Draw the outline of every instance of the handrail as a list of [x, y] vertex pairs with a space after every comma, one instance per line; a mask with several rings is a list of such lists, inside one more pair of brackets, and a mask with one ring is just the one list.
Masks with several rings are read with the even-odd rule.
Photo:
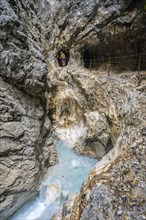
[[84, 59], [84, 61], [95, 60], [95, 61], [98, 60], [104, 60], [115, 59], [126, 58], [131, 57], [135, 57], [141, 55], [142, 56], [146, 56], [146, 54], [133, 54], [129, 55], [119, 56], [111, 57], [113, 56], [109, 57], [104, 57], [100, 58], [102, 57], [98, 58], [94, 59], [96, 58], [91, 59], [93, 58], [89, 59]]
[[[107, 66], [108, 71], [108, 75], [109, 75], [111, 67], [114, 65], [119, 64], [125, 64], [127, 68], [129, 67], [133, 68], [134, 67], [135, 69], [137, 64], [138, 75], [139, 74], [141, 69], [146, 69], [146, 65], [143, 63], [146, 61], [145, 58], [146, 54], [138, 53], [140, 54], [133, 54], [121, 56], [113, 57], [107, 57], [88, 59], [83, 59], [86, 67], [87, 64], [89, 66], [87, 67], [91, 70], [93, 65], [98, 64], [96, 65], [104, 64], [104, 63], [109, 66]], [[132, 60], [128, 60], [128, 58], [133, 58], [131, 57], [135, 58]], [[121, 57], [121, 60], [116, 60], [119, 59], [120, 59]]]

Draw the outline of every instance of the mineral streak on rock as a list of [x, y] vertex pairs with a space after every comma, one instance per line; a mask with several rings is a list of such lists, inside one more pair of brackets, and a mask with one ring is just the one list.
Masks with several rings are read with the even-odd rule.
[[[78, 219], [112, 219], [139, 220], [146, 219], [144, 215], [144, 179], [145, 165], [144, 161], [145, 145], [145, 98], [144, 94], [145, 88], [145, 72], [136, 77], [135, 73], [122, 75], [113, 74], [109, 77], [98, 73], [103, 73], [107, 66], [106, 62], [100, 63], [100, 71], [88, 71], [83, 66], [89, 66], [85, 62], [85, 52], [100, 58], [133, 54], [144, 54], [146, 50], [146, 29], [144, 8], [142, 0], [115, 0], [86, 0], [82, 1], [76, 0], [65, 1], [32, 0], [0, 0], [0, 124], [0, 216], [2, 220], [6, 219], [27, 200], [37, 193], [38, 186], [48, 166], [53, 165], [56, 161], [56, 150], [52, 143], [53, 136], [51, 130], [52, 126], [59, 137], [71, 143], [77, 153], [87, 155], [101, 159], [88, 177], [79, 195], [63, 206], [56, 218], [73, 220]], [[57, 55], [60, 50], [64, 50], [69, 56], [69, 61], [66, 67], [58, 67]], [[129, 69], [128, 65], [122, 63], [121, 59], [112, 71], [117, 72]], [[128, 60], [132, 71], [138, 68], [138, 59], [132, 56]]]

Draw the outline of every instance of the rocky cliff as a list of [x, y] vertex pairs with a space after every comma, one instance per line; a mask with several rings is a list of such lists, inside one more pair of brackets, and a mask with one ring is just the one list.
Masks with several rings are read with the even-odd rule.
[[[92, 148], [95, 148], [97, 157], [103, 152], [102, 156], [106, 154], [98, 164], [92, 170], [82, 188], [79, 194], [74, 197], [61, 208], [60, 212], [52, 219], [68, 219], [72, 220], [77, 219], [108, 219], [112, 220], [119, 219], [124, 219], [128, 220], [135, 219], [145, 219], [145, 198], [144, 194], [145, 190], [145, 183], [144, 179], [145, 171], [145, 123], [144, 119], [146, 115], [145, 106], [145, 94], [144, 92], [146, 81], [142, 80], [140, 84], [137, 76], [132, 73], [132, 76], [123, 74], [118, 76], [113, 74], [109, 77], [105, 75], [93, 75], [88, 77], [88, 86], [92, 77], [92, 84], [98, 83], [92, 94], [94, 96], [99, 89], [102, 86], [102, 96], [99, 103], [96, 107], [98, 112], [99, 117], [91, 119], [89, 113], [87, 118], [94, 129], [94, 139], [90, 142], [88, 142], [88, 148], [83, 142], [82, 147], [78, 146], [79, 150], [83, 148], [86, 153], [90, 152]], [[106, 153], [107, 146], [102, 143], [107, 137], [111, 139], [114, 146], [107, 155]], [[89, 72], [79, 74], [79, 71], [77, 77], [74, 73], [74, 77], [81, 78], [83, 83], [83, 76], [85, 80]], [[89, 126], [85, 140], [88, 140], [88, 132], [90, 133], [90, 128]], [[104, 97], [106, 97], [107, 105], [103, 105]], [[100, 110], [105, 106], [104, 115]], [[101, 116], [104, 120], [100, 120]], [[105, 138], [101, 137], [101, 133]], [[99, 134], [99, 127], [101, 132]], [[72, 108], [73, 104], [69, 107]], [[103, 121], [105, 122], [103, 127]], [[84, 83], [81, 84], [83, 87]]]
[[0, 143], [0, 218], [5, 219], [17, 209], [21, 205], [33, 195], [37, 193], [39, 183], [48, 166], [54, 163], [56, 159], [51, 157], [55, 154], [55, 149], [50, 138], [51, 124], [47, 115], [47, 111], [45, 93], [47, 90], [47, 68], [41, 47], [40, 31], [39, 26], [39, 22], [35, 12], [35, 2], [13, 1], [9, 1], [2, 0], [0, 3], [0, 24], [1, 28], [0, 37], [1, 42], [0, 47], [0, 53], [1, 57], [0, 64]]
[[[27, 200], [32, 196], [36, 194], [39, 183], [48, 166], [56, 163], [56, 153], [52, 141], [52, 127], [57, 136], [71, 143], [77, 153], [89, 155], [99, 159], [103, 158], [89, 176], [79, 195], [66, 205], [62, 209], [58, 215], [63, 219], [144, 219], [143, 211], [144, 199], [142, 193], [144, 189], [144, 140], [145, 130], [144, 119], [145, 115], [144, 100], [144, 75], [134, 76], [129, 75], [123, 76], [119, 75], [103, 76], [97, 70], [90, 72], [84, 68], [87, 53], [92, 57], [106, 58], [112, 56], [120, 56], [124, 54], [144, 54], [146, 48], [145, 15], [143, 8], [143, 1], [124, 0], [106, 1], [102, 0], [78, 1], [16, 0], [0, 0], [0, 25], [1, 29], [0, 36], [0, 97], [1, 102], [0, 111], [0, 189], [0, 218], [5, 219]], [[63, 50], [69, 58], [67, 67], [59, 67], [57, 56], [59, 50]], [[112, 71], [119, 72], [122, 62], [122, 71], [127, 69], [121, 60]], [[138, 60], [132, 57], [129, 61], [135, 67], [128, 70], [135, 70], [138, 65]], [[105, 68], [106, 62], [97, 67]]]

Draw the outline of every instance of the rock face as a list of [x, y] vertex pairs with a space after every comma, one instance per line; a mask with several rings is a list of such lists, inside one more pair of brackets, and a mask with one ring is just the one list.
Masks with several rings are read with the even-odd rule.
[[[89, 52], [92, 58], [96, 59], [98, 58], [102, 59], [112, 56], [120, 56], [124, 54], [131, 54], [144, 53], [146, 48], [145, 37], [145, 18], [143, 1], [134, 0], [122, 1], [124, 0], [114, 1], [110, 0], [106, 1], [93, 0], [77, 1], [72, 0], [68, 2], [55, 0], [50, 2], [50, 6], [46, 7], [45, 11], [50, 8], [50, 19], [43, 22], [46, 24], [46, 32], [48, 43], [48, 48], [49, 52], [48, 57], [48, 62], [51, 62], [52, 67], [57, 65], [57, 61], [54, 60], [58, 50], [62, 49], [70, 53], [70, 59], [68, 65], [73, 65], [76, 67], [84, 65], [83, 59], [85, 51]], [[122, 60], [120, 59], [114, 69], [118, 66], [123, 69], [129, 68], [129, 63], [122, 63]], [[137, 68], [138, 60], [132, 57], [128, 61], [133, 63], [133, 67]], [[136, 63], [134, 65], [133, 59]], [[106, 64], [107, 61], [102, 63]], [[114, 66], [115, 64], [110, 61]], [[98, 65], [101, 66], [102, 62]], [[45, 48], [47, 49], [47, 44]], [[132, 66], [130, 66], [131, 70]]]
[[[145, 112], [143, 91], [145, 87], [143, 76], [136, 78], [120, 78], [116, 76], [109, 78], [96, 75], [84, 69], [83, 66], [89, 66], [85, 63], [86, 53], [98, 57], [119, 56], [123, 54], [143, 54], [146, 48], [145, 17], [143, 10], [143, 0], [134, 0], [103, 1], [97, 0], [71, 1], [25, 0], [0, 0], [0, 95], [0, 176], [0, 218], [5, 219], [34, 194], [47, 167], [56, 162], [56, 152], [52, 142], [51, 131], [52, 123], [56, 133], [61, 138], [71, 142], [75, 150], [81, 154], [87, 154], [100, 159], [113, 148], [101, 161], [89, 176], [78, 197], [73, 199], [71, 203], [64, 206], [59, 218], [74, 219], [125, 219], [145, 219], [142, 214], [143, 206], [143, 199], [141, 190], [143, 190], [144, 150], [143, 136], [145, 133], [143, 119]], [[62, 48], [69, 56], [68, 67], [58, 68], [57, 54]], [[121, 69], [125, 71], [127, 65], [120, 60], [116, 67], [111, 63], [116, 71]], [[130, 58], [129, 62], [135, 63], [133, 69], [138, 68], [137, 58]], [[106, 61], [97, 67], [106, 67]]]
[[[71, 144], [79, 154], [90, 155], [99, 159], [101, 159], [113, 146], [112, 142], [114, 141], [114, 133], [111, 141], [111, 130], [110, 125], [108, 120], [108, 116], [113, 107], [111, 102], [109, 102], [108, 95], [105, 89], [94, 75], [84, 70], [80, 71], [69, 72], [69, 69], [56, 73], [53, 77], [49, 78], [52, 85], [56, 86], [56, 90], [53, 101], [54, 103], [54, 109], [55, 113], [53, 114], [54, 128], [56, 132], [58, 137]], [[111, 120], [114, 121], [114, 116], [111, 115]]]
[[[0, 37], [1, 42], [0, 47], [0, 132], [0, 219], [5, 219], [15, 211], [22, 204], [31, 197], [37, 193], [39, 183], [48, 166], [56, 162], [56, 154], [55, 149], [50, 138], [51, 124], [47, 114], [47, 110], [45, 96], [45, 92], [47, 89], [47, 68], [42, 51], [40, 47], [40, 36], [38, 22], [35, 13], [35, 8], [31, 9], [31, 4], [35, 2], [13, 1], [0, 0], [0, 24], [1, 28]], [[33, 22], [36, 22], [36, 28], [33, 23]]]
[[[144, 211], [145, 209], [145, 198], [144, 193], [146, 189], [144, 178], [145, 168], [145, 142], [145, 124], [144, 119], [146, 115], [145, 106], [145, 93], [141, 89], [137, 76], [129, 76], [123, 75], [121, 76], [113, 75], [109, 77], [100, 75], [94, 76], [95, 81], [98, 80], [108, 93], [107, 98], [109, 101], [110, 105], [113, 104], [113, 110], [114, 116], [111, 121], [110, 128], [111, 126], [111, 137], [114, 141], [114, 148], [106, 155], [102, 159], [94, 168], [89, 175], [79, 194], [64, 205], [58, 214], [52, 219], [71, 219], [69, 220], [78, 219], [86, 220], [89, 219], [112, 219], [110, 220], [119, 219], [145, 219]], [[113, 126], [113, 122], [117, 122], [116, 132]], [[146, 85], [146, 81], [140, 82]], [[110, 120], [110, 112], [108, 117]], [[116, 133], [116, 139], [115, 136], [115, 131]]]

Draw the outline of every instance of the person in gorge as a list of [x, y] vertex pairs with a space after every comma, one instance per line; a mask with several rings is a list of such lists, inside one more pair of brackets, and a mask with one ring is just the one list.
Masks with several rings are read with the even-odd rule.
[[66, 56], [64, 52], [62, 51], [60, 51], [59, 56], [59, 62], [60, 66], [63, 66], [61, 67], [66, 66]]

